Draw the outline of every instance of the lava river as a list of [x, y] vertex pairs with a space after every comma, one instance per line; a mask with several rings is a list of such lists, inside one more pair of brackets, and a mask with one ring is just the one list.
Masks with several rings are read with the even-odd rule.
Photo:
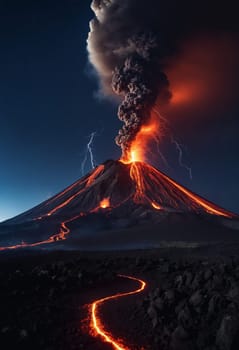
[[111, 344], [113, 349], [120, 350], [129, 350], [130, 348], [126, 345], [124, 345], [122, 341], [117, 339], [113, 334], [106, 330], [103, 321], [100, 316], [100, 307], [108, 301], [111, 300], [116, 300], [122, 297], [138, 294], [144, 290], [146, 286], [146, 282], [140, 279], [134, 277], [123, 275], [117, 275], [120, 277], [135, 281], [135, 282], [139, 283], [139, 287], [132, 291], [128, 292], [119, 293], [99, 299], [93, 302], [90, 306], [91, 321], [90, 326], [91, 333], [95, 336], [100, 336], [103, 341]]

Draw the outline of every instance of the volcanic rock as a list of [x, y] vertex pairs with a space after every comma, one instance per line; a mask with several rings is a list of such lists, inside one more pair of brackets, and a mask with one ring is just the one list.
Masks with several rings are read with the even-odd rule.
[[239, 327], [238, 322], [238, 318], [234, 315], [225, 315], [221, 322], [221, 324], [216, 336], [216, 343], [219, 349], [222, 350], [230, 350], [236, 334], [238, 330]]
[[195, 307], [196, 307], [201, 304], [203, 298], [200, 290], [199, 290], [195, 292], [191, 297], [189, 301], [189, 303]]

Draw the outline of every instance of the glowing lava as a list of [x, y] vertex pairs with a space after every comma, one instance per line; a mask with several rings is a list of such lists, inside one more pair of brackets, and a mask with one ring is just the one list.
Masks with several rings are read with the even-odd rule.
[[112, 209], [110, 203], [110, 197], [107, 197], [105, 198], [101, 201], [100, 201], [99, 205], [90, 211], [90, 213], [96, 213], [102, 210], [110, 208], [111, 209]]
[[[49, 235], [50, 237], [40, 241], [32, 243], [20, 242], [14, 245], [0, 247], [0, 251], [29, 247], [34, 247], [59, 241], [66, 239], [70, 232], [67, 224], [83, 216], [99, 213], [107, 213], [111, 221], [110, 212], [122, 206], [129, 212], [138, 205], [144, 210], [152, 209], [159, 212], [159, 216], [166, 212], [174, 212], [202, 214], [210, 214], [238, 220], [238, 216], [210, 202], [190, 191], [147, 163], [135, 161], [139, 156], [140, 152], [137, 153], [137, 148], [132, 148], [130, 157], [127, 162], [123, 161], [108, 161], [98, 167], [88, 175], [78, 181], [56, 196], [12, 220], [9, 226], [33, 222], [33, 231], [35, 226], [39, 229], [38, 224], [34, 222], [42, 219], [43, 225], [43, 230], [46, 230], [48, 222], [59, 226], [59, 232]], [[148, 126], [141, 132], [145, 133], [150, 132], [152, 126]], [[120, 208], [118, 213], [121, 213]]]
[[[203, 208], [207, 213], [227, 217], [231, 219], [234, 215], [193, 193], [171, 179], [148, 164], [142, 162], [145, 158], [148, 143], [153, 139], [158, 143], [159, 125], [159, 116], [155, 116], [154, 109], [150, 119], [150, 123], [142, 126], [135, 139], [132, 143], [126, 159], [122, 157], [120, 160], [122, 163], [130, 166], [130, 176], [135, 186], [135, 192], [133, 196], [134, 202], [140, 204], [147, 204], [157, 210], [165, 209], [165, 207], [178, 209], [181, 201], [185, 207], [191, 211], [199, 212]], [[170, 198], [169, 202], [162, 203], [162, 198], [166, 198]], [[156, 192], [159, 196], [155, 196]]]
[[70, 232], [69, 228], [66, 226], [66, 222], [62, 222], [61, 225], [59, 233], [57, 233], [49, 237], [48, 239], [33, 243], [27, 243], [23, 242], [20, 244], [4, 247], [0, 247], [0, 251], [3, 251], [17, 249], [21, 248], [34, 247], [46, 244], [53, 243], [57, 241], [64, 240], [66, 239], [66, 237]]
[[153, 202], [151, 204], [153, 208], [157, 210], [161, 210], [163, 208], [157, 204]]
[[148, 144], [153, 140], [158, 140], [159, 136], [159, 121], [153, 113], [148, 124], [142, 126], [136, 137], [136, 139], [132, 142], [131, 146], [130, 151], [127, 155], [127, 158], [122, 158], [121, 161], [125, 164], [129, 164], [133, 162], [142, 162], [146, 160], [146, 155], [148, 147]]
[[[132, 162], [130, 165], [130, 175], [135, 185], [134, 201], [137, 203], [147, 203], [157, 210], [167, 207], [177, 208], [181, 202], [185, 209], [197, 212], [199, 212], [203, 209], [210, 214], [232, 218], [233, 214], [223, 209], [195, 194], [165, 175], [146, 163], [136, 162]], [[148, 176], [144, 176], [146, 172]], [[155, 202], [154, 198], [158, 199]]]
[[218, 215], [220, 216], [231, 217], [231, 213], [219, 208], [215, 205], [193, 193], [188, 190], [171, 179], [167, 177], [164, 175], [167, 179], [169, 181], [176, 187], [199, 205], [203, 207], [208, 213]]
[[78, 214], [80, 215], [75, 216], [72, 218], [65, 221], [60, 224], [60, 229], [58, 233], [54, 234], [47, 239], [33, 243], [29, 243], [23, 242], [20, 244], [14, 245], [12, 246], [0, 247], [0, 251], [3, 251], [16, 249], [23, 248], [34, 247], [47, 244], [52, 243], [59, 241], [66, 240], [68, 235], [70, 234], [70, 230], [67, 226], [66, 224], [71, 222], [85, 215], [82, 213]]
[[106, 331], [102, 321], [100, 318], [99, 313], [99, 307], [103, 305], [106, 302], [110, 300], [116, 299], [127, 296], [136, 294], [142, 292], [145, 288], [147, 283], [143, 281], [134, 277], [123, 275], [119, 275], [119, 277], [120, 277], [132, 280], [138, 282], [140, 285], [140, 287], [130, 292], [119, 293], [97, 300], [91, 304], [90, 308], [91, 312], [91, 322], [90, 327], [94, 335], [97, 336], [97, 335], [101, 336], [102, 340], [112, 345], [114, 349], [119, 350], [129, 350], [129, 348], [121, 343], [122, 342], [116, 339], [115, 339], [113, 335], [107, 331]]
[[[54, 214], [69, 204], [78, 196], [89, 187], [90, 187], [97, 177], [98, 176], [102, 173], [104, 169], [104, 165], [102, 164], [96, 168], [88, 178], [83, 179], [82, 183], [83, 187], [81, 190], [77, 191], [74, 195], [70, 196], [67, 200], [65, 200], [60, 204], [55, 207], [44, 215], [37, 218], [40, 220], [45, 217], [50, 216]], [[60, 196], [61, 197], [70, 191], [78, 182], [67, 188], [69, 189], [64, 191], [60, 194], [59, 194], [55, 197], [52, 198], [57, 200]], [[44, 204], [47, 205], [53, 200], [51, 200]]]
[[101, 201], [99, 206], [101, 207], [99, 208], [105, 209], [110, 207], [110, 198], [108, 197], [106, 198], [105, 198]]
[[[47, 239], [38, 242], [32, 243], [21, 242], [20, 244], [9, 246], [4, 247], [0, 247], [0, 251], [10, 250], [17, 249], [21, 248], [34, 247], [47, 244], [52, 243], [63, 240], [66, 240], [68, 234], [69, 236], [70, 230], [66, 224], [71, 222], [81, 217], [87, 215], [83, 213], [80, 213], [80, 214], [73, 217], [65, 221], [60, 224], [60, 229], [59, 233], [54, 234]], [[108, 197], [101, 201], [99, 206], [90, 211], [91, 213], [96, 212], [101, 208], [101, 209], [105, 209], [110, 207], [110, 198]], [[66, 205], [67, 204], [71, 201], [73, 196], [69, 200], [65, 201], [62, 205], [60, 205], [49, 213], [41, 217], [38, 217], [38, 220], [42, 219], [45, 216], [50, 216], [55, 212]]]

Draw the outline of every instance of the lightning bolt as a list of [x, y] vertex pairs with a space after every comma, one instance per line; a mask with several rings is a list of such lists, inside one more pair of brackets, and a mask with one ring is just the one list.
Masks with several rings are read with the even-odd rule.
[[175, 145], [178, 152], [178, 159], [179, 165], [187, 170], [189, 174], [190, 179], [192, 180], [192, 169], [183, 162], [183, 147], [178, 141], [173, 138], [173, 135], [171, 138], [171, 142]]
[[[161, 159], [165, 165], [169, 168], [170, 168], [170, 166], [163, 153], [161, 152], [160, 147], [160, 137], [158, 135], [154, 135], [153, 137], [157, 148], [157, 151]], [[153, 107], [153, 110], [157, 115], [162, 122], [162, 128], [161, 132], [165, 131], [164, 132], [163, 137], [169, 129], [168, 125], [168, 121], [160, 114], [156, 107]]]
[[93, 145], [94, 139], [97, 133], [96, 132], [92, 132], [89, 136], [89, 140], [86, 146], [86, 149], [84, 158], [81, 164], [81, 171], [83, 176], [85, 173], [85, 166], [89, 156], [90, 159], [91, 167], [93, 170], [95, 167], [95, 162], [93, 152]]
[[166, 158], [162, 152], [161, 152], [159, 144], [159, 140], [158, 139], [156, 140], [155, 141], [157, 148], [158, 153], [164, 164], [169, 168], [170, 168], [170, 166], [167, 160], [166, 159]]
[[[192, 169], [187, 165], [183, 162], [183, 146], [176, 140], [175, 139], [173, 135], [171, 137], [171, 141], [176, 147], [177, 152], [178, 150], [178, 161], [180, 166], [188, 171], [190, 179], [192, 180]], [[153, 110], [157, 115], [161, 121], [164, 129], [168, 134], [171, 130], [171, 128], [169, 126], [168, 120], [165, 119], [159, 112], [157, 108], [157, 106], [156, 104], [153, 108]], [[161, 158], [162, 158], [165, 164], [168, 165], [168, 164], [165, 158], [162, 154], [159, 149], [159, 140], [157, 140], [156, 145], [157, 143], [157, 148]]]
[[93, 153], [93, 149], [92, 149], [94, 138], [96, 134], [96, 132], [92, 132], [90, 136], [89, 143], [88, 141], [87, 148], [88, 152], [89, 152], [91, 164], [92, 169], [96, 168], [95, 167], [95, 163]]

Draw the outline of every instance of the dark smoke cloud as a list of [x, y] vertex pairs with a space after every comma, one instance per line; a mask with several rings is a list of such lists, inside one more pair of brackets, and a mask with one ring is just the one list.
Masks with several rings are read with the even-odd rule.
[[[117, 144], [121, 146], [124, 156], [128, 151], [131, 143], [134, 139], [143, 124], [147, 122], [150, 114], [150, 110], [156, 99], [161, 103], [167, 101], [170, 97], [168, 78], [165, 73], [172, 62], [172, 57], [176, 58], [180, 54], [180, 50], [184, 42], [200, 35], [209, 33], [216, 36], [221, 34], [229, 35], [238, 31], [237, 10], [232, 8], [234, 1], [230, 0], [222, 4], [215, 0], [202, 0], [198, 2], [186, 0], [179, 1], [175, 0], [168, 1], [152, 0], [94, 0], [91, 5], [96, 17], [90, 23], [90, 31], [88, 41], [88, 48], [90, 61], [95, 68], [99, 75], [102, 90], [106, 94], [118, 94], [122, 99], [118, 114], [119, 118], [124, 124], [116, 139]], [[205, 48], [201, 47], [202, 53]]]
[[[153, 104], [159, 94], [162, 95], [163, 90], [166, 97], [167, 93], [168, 83], [165, 74], [157, 70], [159, 69], [159, 64], [153, 61], [153, 55], [150, 54], [152, 49], [157, 46], [155, 40], [144, 36], [136, 38], [134, 42], [138, 44], [138, 51], [126, 58], [124, 63], [120, 68], [116, 67], [113, 73], [112, 82], [112, 89], [116, 94], [124, 96], [123, 101], [119, 107], [118, 114], [119, 119], [124, 123], [124, 125], [116, 138], [116, 143], [122, 148], [123, 154], [127, 159], [127, 154], [130, 150], [130, 146], [140, 129], [142, 125], [146, 123], [150, 115], [150, 108]], [[157, 77], [156, 80], [151, 70], [153, 70]]]
[[129, 1], [125, 2], [117, 0], [94, 0], [92, 4], [92, 8], [95, 13], [96, 18], [91, 21], [90, 26], [91, 30], [88, 41], [88, 48], [90, 56], [90, 60], [100, 75], [102, 86], [105, 92], [114, 93], [122, 97], [122, 102], [119, 108], [118, 117], [124, 124], [116, 138], [116, 142], [122, 149], [123, 157], [127, 157], [132, 142], [135, 138], [141, 127], [147, 120], [150, 115], [150, 109], [159, 94], [165, 98], [169, 98], [168, 87], [168, 82], [166, 77], [162, 70], [159, 59], [160, 52], [158, 38], [147, 24], [149, 18], [140, 11], [136, 1]]

